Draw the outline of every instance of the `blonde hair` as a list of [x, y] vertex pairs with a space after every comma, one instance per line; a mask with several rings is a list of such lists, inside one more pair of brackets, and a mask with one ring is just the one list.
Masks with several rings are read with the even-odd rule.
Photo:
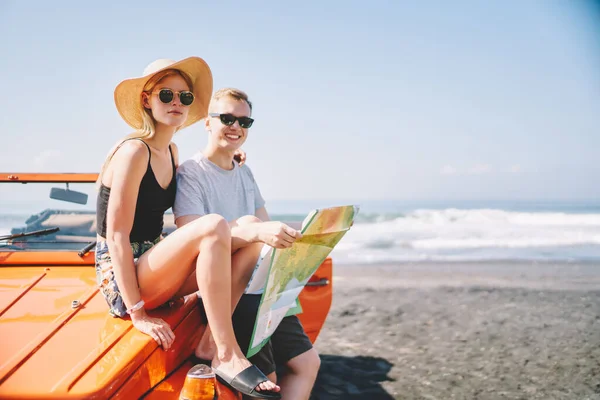
[[252, 112], [252, 104], [249, 99], [247, 94], [239, 89], [231, 88], [222, 88], [215, 92], [211, 98], [209, 107], [209, 111], [212, 111], [216, 102], [226, 97], [232, 98], [238, 101], [245, 101], [248, 105]]
[[[119, 140], [110, 150], [102, 166], [96, 183], [98, 188], [100, 185], [102, 180], [103, 174], [112, 158], [121, 145], [127, 140], [132, 139], [150, 139], [156, 134], [155, 125], [155, 121], [153, 116], [151, 110], [146, 108], [142, 105], [141, 111], [143, 124], [141, 129], [126, 136]], [[143, 92], [151, 92], [157, 84], [167, 77], [177, 75], [181, 76], [185, 81], [188, 86], [190, 91], [193, 91], [193, 86], [191, 78], [187, 74], [175, 69], [167, 69], [157, 73], [150, 78], [144, 87], [143, 91], [139, 94], [141, 97]]]

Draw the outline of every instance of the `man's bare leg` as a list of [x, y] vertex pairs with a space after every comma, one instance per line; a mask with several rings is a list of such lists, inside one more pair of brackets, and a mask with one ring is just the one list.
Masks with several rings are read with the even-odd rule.
[[281, 388], [280, 392], [283, 399], [290, 400], [308, 400], [315, 382], [321, 363], [320, 358], [316, 350], [313, 348], [293, 358], [286, 363], [287, 370], [285, 375], [277, 383]]

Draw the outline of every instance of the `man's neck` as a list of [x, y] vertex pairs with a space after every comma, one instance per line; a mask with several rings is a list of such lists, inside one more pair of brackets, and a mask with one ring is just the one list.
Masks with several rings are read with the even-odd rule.
[[209, 145], [202, 152], [206, 158], [216, 165], [225, 170], [232, 170], [233, 166], [234, 152], [216, 148]]

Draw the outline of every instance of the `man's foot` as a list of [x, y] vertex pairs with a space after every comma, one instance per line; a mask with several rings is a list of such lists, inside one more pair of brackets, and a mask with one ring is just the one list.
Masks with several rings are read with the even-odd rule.
[[195, 356], [200, 359], [211, 360], [216, 357], [216, 345], [212, 336], [211, 330], [210, 329], [210, 325], [208, 325], [204, 332], [198, 345], [195, 351]]
[[[216, 355], [212, 361], [212, 369], [218, 369], [222, 374], [233, 378], [249, 367], [253, 366], [247, 359], [240, 355], [236, 356], [232, 356], [228, 361], [220, 360]], [[266, 378], [266, 380], [255, 387], [255, 391], [269, 391], [278, 392], [280, 391], [280, 387]]]

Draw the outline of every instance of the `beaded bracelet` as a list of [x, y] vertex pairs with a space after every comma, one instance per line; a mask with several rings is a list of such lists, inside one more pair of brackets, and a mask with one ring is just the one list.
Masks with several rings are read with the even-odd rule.
[[127, 314], [131, 314], [143, 308], [145, 304], [144, 300], [140, 300], [139, 302], [134, 305], [130, 308], [126, 310]]

